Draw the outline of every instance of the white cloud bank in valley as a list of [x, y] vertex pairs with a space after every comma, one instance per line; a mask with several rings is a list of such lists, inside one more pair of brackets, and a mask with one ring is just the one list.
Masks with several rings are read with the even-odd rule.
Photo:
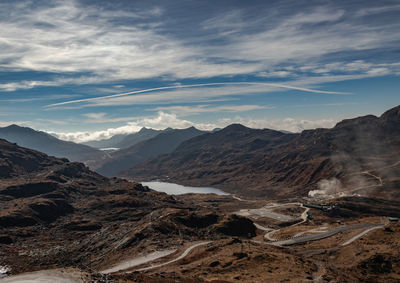
[[[62, 133], [50, 132], [52, 134], [61, 139], [76, 142], [85, 142], [93, 140], [98, 140], [107, 139], [118, 134], [130, 134], [138, 131], [143, 127], [158, 129], [164, 129], [168, 127], [179, 129], [187, 128], [193, 126], [199, 129], [209, 131], [218, 128], [222, 128], [234, 123], [239, 123], [251, 128], [266, 128], [278, 130], [284, 130], [294, 132], [299, 132], [306, 129], [319, 128], [319, 127], [328, 128], [334, 126], [337, 121], [330, 119], [318, 120], [314, 121], [310, 120], [298, 120], [291, 118], [268, 120], [270, 119], [258, 119], [244, 118], [239, 116], [232, 118], [226, 118], [217, 120], [215, 123], [204, 123], [194, 122], [184, 119], [179, 118], [175, 113], [166, 113], [161, 111], [155, 116], [138, 118], [135, 120], [128, 122], [126, 125], [99, 131], [66, 132]], [[89, 117], [93, 118], [104, 117], [101, 112], [99, 115], [90, 114]]]

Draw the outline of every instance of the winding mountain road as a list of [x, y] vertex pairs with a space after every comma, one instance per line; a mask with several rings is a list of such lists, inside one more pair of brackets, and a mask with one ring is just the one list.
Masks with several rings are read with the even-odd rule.
[[69, 272], [61, 270], [46, 270], [42, 271], [32, 272], [1, 278], [0, 281], [2, 283], [55, 283], [53, 282], [62, 283], [82, 283], [84, 282], [81, 278], [77, 273]]
[[142, 265], [149, 262], [153, 261], [157, 259], [165, 257], [177, 251], [175, 250], [177, 249], [166, 249], [168, 250], [156, 251], [154, 252], [143, 256], [128, 260], [122, 262], [110, 268], [100, 271], [100, 273], [104, 274], [108, 274], [120, 271], [129, 269], [136, 266]]
[[378, 226], [369, 228], [370, 229], [365, 230], [362, 232], [353, 237], [341, 245], [344, 246], [348, 245], [350, 244], [356, 240], [370, 232], [370, 231], [381, 228], [385, 225], [383, 223], [382, 226]]
[[[340, 232], [350, 230], [367, 228], [370, 232], [371, 228], [378, 229], [376, 228], [381, 228], [386, 224], [354, 224], [356, 225], [351, 225], [339, 227], [331, 230], [314, 235], [301, 236], [299, 237], [285, 240], [272, 242], [268, 243], [268, 244], [276, 246], [286, 246], [304, 243], [307, 242], [314, 241], [330, 237]], [[350, 239], [353, 241], [358, 238], [355, 238], [354, 240]]]
[[185, 257], [194, 249], [200, 246], [205, 245], [211, 243], [211, 241], [205, 241], [203, 242], [197, 243], [192, 245], [185, 250], [180, 256], [172, 260], [162, 263], [139, 269], [135, 270], [136, 271], [144, 271], [160, 267], [176, 262]]

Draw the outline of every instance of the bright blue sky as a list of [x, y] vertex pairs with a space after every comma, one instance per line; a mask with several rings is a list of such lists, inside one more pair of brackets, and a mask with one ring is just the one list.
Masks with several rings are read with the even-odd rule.
[[368, 114], [380, 115], [383, 111], [400, 104], [400, 2], [396, 0], [364, 1], [256, 1], [228, 0], [210, 1], [205, 0], [133, 1], [10, 1], [0, 2], [0, 126], [15, 123], [59, 134], [62, 138], [78, 141], [137, 131], [142, 126], [155, 128], [195, 126], [204, 129], [222, 127], [234, 122], [239, 122], [251, 127], [282, 129], [293, 131], [318, 127], [329, 127], [342, 119]]

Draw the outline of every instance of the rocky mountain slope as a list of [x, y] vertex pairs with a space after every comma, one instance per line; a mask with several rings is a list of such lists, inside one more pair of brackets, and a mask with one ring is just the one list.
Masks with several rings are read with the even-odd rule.
[[[327, 201], [307, 208], [298, 202], [300, 198], [285, 199], [288, 203], [267, 200], [247, 201], [227, 195], [187, 195], [173, 196], [153, 191], [139, 184], [115, 178], [109, 179], [91, 171], [83, 164], [56, 158], [0, 140], [0, 162], [4, 173], [0, 177], [0, 277], [5, 269], [9, 275], [42, 270], [38, 273], [25, 273], [18, 277], [6, 277], [4, 282], [18, 282], [22, 277], [26, 281], [33, 278], [53, 278], [52, 282], [74, 278], [79, 282], [180, 282], [184, 283], [275, 282], [332, 282], [336, 280], [344, 282], [398, 282], [400, 266], [399, 257], [400, 227], [398, 222], [388, 222], [387, 216], [400, 216], [400, 202], [367, 198], [353, 197]], [[300, 246], [275, 246], [289, 237], [298, 240], [304, 237], [315, 237], [316, 230], [323, 234], [338, 230], [329, 237], [321, 236], [319, 240], [301, 242]], [[282, 138], [282, 133], [271, 131], [260, 131], [258, 135], [269, 139], [272, 147]], [[250, 139], [252, 130], [233, 125], [241, 130], [243, 139]], [[249, 215], [243, 218], [241, 211]], [[222, 140], [215, 140], [215, 146]], [[153, 257], [160, 254], [165, 256]]]
[[38, 172], [46, 168], [50, 168], [51, 166], [63, 164], [67, 162], [67, 160], [60, 159], [53, 157], [47, 156], [46, 154], [33, 150], [25, 148], [20, 147], [10, 143], [8, 141], [0, 139], [0, 149], [1, 147], [0, 156], [0, 178], [8, 178], [17, 177], [21, 175], [29, 175], [27, 174]]
[[117, 179], [108, 179], [91, 171], [81, 163], [69, 162], [65, 159], [58, 159], [33, 150], [20, 147], [0, 139], [0, 162], [2, 167], [0, 179], [0, 265], [6, 265], [15, 273], [59, 266], [68, 266], [88, 270], [92, 267], [110, 264], [110, 260], [118, 260], [136, 253], [143, 252], [176, 244], [177, 239], [191, 241], [210, 238], [216, 239], [229, 235], [241, 235], [242, 230], [238, 231], [236, 222], [246, 222], [248, 227], [245, 234], [254, 233], [255, 228], [251, 221], [242, 218], [225, 216], [221, 213], [210, 213], [203, 208], [185, 200], [178, 200], [166, 194], [153, 191], [139, 184]]
[[399, 185], [400, 139], [400, 105], [386, 112], [379, 118], [371, 115], [345, 120], [339, 123], [333, 129], [323, 129], [307, 130], [297, 134], [288, 134], [267, 129], [263, 130], [250, 129], [240, 125], [231, 125], [220, 131], [199, 136], [182, 143], [174, 152], [144, 162], [124, 172], [122, 176], [147, 180], [158, 178], [191, 185], [213, 186], [244, 195], [284, 197], [295, 194], [306, 195], [309, 191], [321, 188], [320, 180], [326, 180], [327, 184], [331, 181], [336, 185], [333, 191], [361, 188], [379, 189], [383, 185], [390, 189]]
[[97, 149], [84, 145], [60, 140], [55, 137], [44, 132], [34, 130], [27, 127], [22, 127], [15, 125], [11, 125], [0, 129], [0, 138], [4, 139], [10, 142], [17, 143], [18, 145], [40, 151], [52, 156], [61, 157], [65, 157], [72, 161], [78, 161], [80, 162], [94, 160], [100, 160], [106, 157], [105, 153]]
[[166, 130], [152, 138], [140, 142], [133, 146], [110, 153], [110, 158], [101, 162], [94, 164], [92, 168], [97, 172], [106, 176], [113, 176], [148, 159], [164, 154], [172, 152], [180, 144], [184, 141], [197, 136], [204, 134], [204, 132], [192, 127], [185, 129]]

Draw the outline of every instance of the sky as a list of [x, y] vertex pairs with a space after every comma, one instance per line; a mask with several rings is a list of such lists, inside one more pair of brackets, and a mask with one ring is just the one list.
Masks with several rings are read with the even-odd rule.
[[138, 131], [143, 126], [157, 129], [195, 127], [206, 130], [238, 123], [255, 128], [268, 128], [298, 132], [304, 129], [333, 126], [340, 120], [368, 114], [380, 115], [385, 111], [400, 104], [400, 0], [326, 1], [302, 0], [289, 1], [227, 0], [210, 1], [206, 0], [140, 0], [90, 1], [86, 0], [34, 1], [2, 0], [0, 4], [0, 126], [15, 124], [49, 132], [63, 139], [78, 142], [107, 138], [113, 135]]

